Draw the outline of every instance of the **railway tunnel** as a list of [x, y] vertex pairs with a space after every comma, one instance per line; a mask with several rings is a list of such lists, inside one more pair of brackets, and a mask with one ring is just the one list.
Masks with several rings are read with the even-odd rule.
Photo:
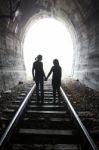
[[[16, 91], [17, 92], [11, 94], [8, 89], [12, 89], [18, 85], [18, 83], [26, 83], [29, 79], [27, 77], [27, 73], [25, 61], [24, 52], [25, 39], [29, 30], [32, 25], [34, 25], [41, 20], [51, 19], [61, 24], [65, 27], [68, 32], [71, 39], [72, 49], [71, 58], [72, 56], [70, 80], [77, 81], [77, 84], [86, 86], [87, 91], [83, 89], [83, 97], [77, 93], [74, 93], [74, 100], [72, 100], [71, 91], [69, 94], [69, 90], [67, 87], [66, 91], [75, 107], [77, 108], [79, 116], [85, 119], [82, 119], [88, 129], [94, 133], [96, 137], [95, 141], [98, 146], [99, 144], [99, 118], [97, 114], [99, 106], [98, 100], [99, 84], [99, 52], [98, 48], [99, 46], [98, 42], [99, 36], [98, 32], [99, 20], [99, 4], [98, 0], [42, 0], [0, 0], [0, 94], [0, 100], [1, 105], [0, 118], [0, 135], [2, 132], [2, 128], [5, 129], [6, 127], [6, 122], [10, 120], [9, 114], [14, 112], [19, 105], [20, 102], [26, 93], [25, 93], [30, 87], [25, 88], [20, 90], [20, 86]], [[44, 106], [35, 105], [36, 101], [34, 92], [34, 99], [31, 99], [31, 103], [28, 112], [34, 116], [35, 123], [30, 120], [26, 120], [26, 127], [29, 123], [30, 130], [19, 130], [22, 132], [34, 132], [34, 134], [41, 132], [40, 139], [43, 143], [42, 133], [46, 134], [46, 130], [38, 130], [42, 124], [45, 128], [50, 126], [53, 128], [64, 128], [69, 122], [65, 122], [64, 113], [65, 109], [63, 106], [64, 103], [55, 105], [47, 100], [53, 100], [52, 95], [51, 86], [48, 91], [47, 83], [45, 83], [45, 99]], [[65, 66], [65, 60], [68, 54], [67, 49], [64, 51], [60, 50], [60, 53], [56, 48], [55, 53], [59, 54], [59, 60], [63, 60], [64, 64], [64, 75], [67, 70]], [[45, 123], [44, 125], [39, 117], [45, 114], [45, 118], [43, 117]], [[52, 128], [49, 132], [49, 134], [58, 134], [58, 130], [53, 132]], [[31, 129], [30, 121], [34, 128], [37, 126], [37, 130], [31, 130]], [[48, 49], [46, 57], [53, 53]], [[54, 117], [56, 117], [58, 114], [59, 124], [57, 122]], [[45, 53], [41, 48], [39, 52], [41, 54]], [[66, 82], [65, 76], [62, 83], [65, 84]], [[77, 86], [76, 92], [80, 91], [82, 93]], [[27, 58], [26, 62], [30, 62], [29, 58]], [[62, 134], [64, 130], [59, 132], [59, 134]], [[58, 45], [60, 43], [59, 41], [55, 43]], [[52, 36], [53, 38], [54, 31], [52, 31]], [[38, 124], [38, 119], [41, 124], [37, 125]], [[49, 64], [46, 60], [45, 64]], [[64, 136], [68, 133], [64, 132]], [[32, 44], [33, 46], [35, 41], [34, 40]], [[54, 44], [56, 39], [54, 37]], [[22, 127], [25, 126], [23, 122]], [[36, 51], [34, 48], [34, 54]], [[50, 68], [48, 65], [46, 68]], [[21, 93], [23, 89], [24, 93]], [[49, 116], [50, 120], [47, 120]], [[55, 149], [59, 149], [59, 146]], [[63, 115], [62, 118], [59, 116]], [[44, 140], [47, 141], [46, 137]], [[19, 139], [21, 137], [19, 134]], [[96, 95], [93, 94], [96, 92]], [[8, 106], [6, 106], [8, 102]], [[35, 58], [35, 56], [32, 57]], [[8, 93], [5, 92], [8, 91]], [[4, 102], [4, 104], [1, 103]]]
[[72, 77], [79, 80], [82, 83], [89, 87], [98, 91], [99, 89], [99, 59], [98, 54], [99, 56], [98, 45], [98, 10], [99, 2], [96, 0], [87, 0], [82, 1], [78, 0], [61, 0], [63, 1], [55, 0], [45, 1], [37, 0], [38, 1], [32, 0], [27, 1], [19, 0], [6, 1], [1, 0], [0, 3], [0, 59], [0, 90], [4, 90], [14, 86], [20, 81], [26, 81], [26, 76], [24, 60], [23, 51], [24, 39], [30, 24], [40, 19], [45, 18], [51, 17], [63, 23], [69, 31], [72, 39], [73, 45], [73, 62], [72, 73], [73, 71]]

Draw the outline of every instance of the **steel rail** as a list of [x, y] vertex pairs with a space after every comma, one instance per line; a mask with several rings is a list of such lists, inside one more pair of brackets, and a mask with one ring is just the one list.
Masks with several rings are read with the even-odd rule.
[[29, 100], [29, 99], [34, 91], [34, 90], [36, 86], [35, 83], [27, 95], [19, 108], [12, 119], [5, 131], [0, 140], [0, 148], [3, 149], [9, 140], [18, 122], [23, 112], [26, 107]]
[[68, 98], [65, 93], [62, 87], [60, 87], [60, 90], [64, 99], [66, 104], [67, 104], [68, 108], [70, 111], [72, 115], [75, 119], [77, 123], [79, 128], [82, 132], [85, 138], [85, 139], [92, 150], [98, 150], [97, 146], [96, 145], [93, 140], [89, 134], [87, 130], [80, 119], [78, 115], [74, 109]]

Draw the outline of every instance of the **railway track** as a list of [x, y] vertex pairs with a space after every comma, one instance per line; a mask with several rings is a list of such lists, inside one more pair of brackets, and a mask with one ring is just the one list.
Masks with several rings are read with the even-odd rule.
[[[39, 150], [53, 150], [86, 150], [98, 150], [94, 142], [90, 136], [84, 125], [82, 123], [67, 97], [62, 88], [62, 86], [60, 90], [61, 90], [61, 96], [60, 100], [56, 99], [56, 103], [54, 105], [53, 101], [52, 86], [47, 81], [44, 86], [44, 103], [38, 102], [37, 103], [35, 89], [35, 85], [32, 87], [31, 85], [24, 89], [20, 95], [18, 96], [16, 102], [14, 99], [11, 103], [3, 112], [3, 114], [0, 120], [0, 133], [1, 137], [0, 142], [0, 148], [6, 150], [10, 149], [15, 150], [28, 150], [26, 149], [32, 150], [30, 149]], [[30, 89], [29, 93], [27, 95], [27, 90], [28, 90]]]

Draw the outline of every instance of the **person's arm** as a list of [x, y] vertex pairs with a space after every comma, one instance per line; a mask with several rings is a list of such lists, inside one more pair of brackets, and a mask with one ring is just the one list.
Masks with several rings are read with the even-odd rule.
[[62, 78], [62, 69], [61, 67], [60, 77]]
[[42, 62], [42, 66], [43, 74], [44, 78], [46, 79], [45, 73], [43, 68], [43, 64]]
[[34, 70], [34, 63], [32, 69], [33, 80], [35, 80], [35, 76], [34, 72], [35, 68]]
[[45, 73], [43, 69], [43, 75], [46, 80], [46, 78]]
[[53, 67], [52, 67], [46, 78], [47, 80], [51, 74], [53, 70]]

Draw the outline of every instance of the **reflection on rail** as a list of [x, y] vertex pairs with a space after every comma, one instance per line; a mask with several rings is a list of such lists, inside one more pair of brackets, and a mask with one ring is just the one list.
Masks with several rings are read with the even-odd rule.
[[63, 89], [62, 90], [62, 86], [60, 89], [62, 94], [65, 101], [72, 116], [75, 122], [78, 126], [78, 127], [81, 132], [86, 143], [87, 145], [88, 143], [88, 147], [93, 150], [98, 150], [94, 142], [88, 132], [83, 124], [80, 119], [73, 107], [70, 102]]
[[30, 98], [35, 88], [35, 85], [34, 85], [29, 92], [26, 97], [17, 111], [15, 115], [7, 128], [4, 133], [0, 140], [0, 148], [4, 149], [3, 148], [3, 145], [4, 147], [9, 140], [13, 132], [13, 131], [15, 128], [22, 114], [28, 103], [28, 101]]

